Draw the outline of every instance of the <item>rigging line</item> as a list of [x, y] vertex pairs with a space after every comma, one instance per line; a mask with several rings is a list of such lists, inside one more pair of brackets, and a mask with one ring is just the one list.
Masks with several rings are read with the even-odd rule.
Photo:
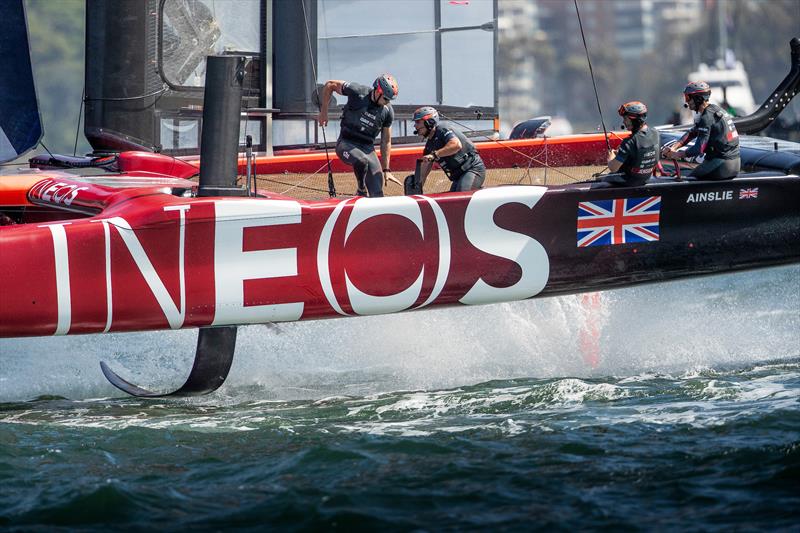
[[79, 115], [77, 120], [76, 129], [75, 139], [73, 151], [73, 156], [76, 156], [78, 139], [80, 128], [82, 113], [84, 105], [85, 91], [85, 84], [84, 82], [81, 101], [79, 109]]
[[[265, 177], [266, 178], [260, 178], [258, 179], [268, 183], [272, 183], [291, 186], [286, 190], [288, 191], [295, 188], [309, 191], [318, 192], [327, 192], [325, 189], [317, 188], [316, 187], [299, 185], [298, 183], [294, 183], [294, 184], [279, 180]], [[342, 194], [343, 197], [355, 197], [355, 195], [351, 194]], [[285, 194], [285, 192], [280, 192], [279, 194]], [[271, 176], [270, 174], [265, 176]]]
[[169, 86], [165, 84], [162, 88], [156, 91], [146, 94], [128, 97], [104, 97], [90, 98], [85, 96], [84, 99], [85, 102], [92, 101], [122, 101], [139, 100], [159, 95], [169, 90]]
[[[315, 90], [317, 94], [317, 106], [321, 114], [321, 96], [318, 84], [316, 68], [312, 51], [312, 45], [310, 35], [310, 31], [305, 4], [305, 0], [300, 0], [303, 11], [306, 34], [311, 67], [314, 80]], [[332, 169], [326, 137], [326, 130], [325, 126], [320, 125], [323, 137], [323, 144], [325, 152], [328, 170], [328, 194], [332, 198], [337, 196], [335, 185], [332, 173]]]
[[544, 184], [546, 187], [547, 183], [547, 171], [549, 166], [548, 159], [548, 150], [547, 139], [548, 139], [546, 135], [543, 135], [544, 139], [545, 156], [544, 177]]
[[[322, 20], [323, 28], [324, 26], [326, 34], [328, 30], [327, 15], [325, 8], [326, 4], [327, 3], [323, 2], [318, 3], [318, 8], [321, 9], [323, 15]], [[331, 59], [331, 50], [333, 47], [329, 46], [325, 46], [325, 49], [327, 58], [327, 62], [330, 71], [330, 65], [334, 65]], [[319, 15], [318, 17], [318, 28], [319, 26]], [[329, 74], [329, 79], [333, 77]]]
[[440, 111], [439, 113], [442, 118], [448, 121], [458, 125], [465, 129], [474, 133], [479, 133], [480, 137], [497, 144], [529, 160], [533, 160], [535, 162], [542, 163], [534, 157], [528, 155], [523, 152], [505, 144], [501, 141], [479, 132], [479, 131], [472, 128], [465, 124], [459, 122]]
[[[249, 119], [249, 100], [245, 100], [244, 111], [245, 117], [244, 123], [245, 123], [244, 133], [245, 145], [245, 156], [248, 162], [252, 164], [250, 169], [251, 175], [246, 176], [247, 197], [253, 196], [257, 196], [257, 182], [256, 161], [257, 157], [252, 152], [252, 138], [251, 141], [251, 152], [249, 160], [247, 157], [247, 150], [246, 146], [248, 133]], [[252, 176], [252, 184], [256, 190], [252, 191], [250, 180]], [[237, 177], [238, 175], [238, 157], [237, 159]]]
[[576, 11], [583, 43], [585, 50], [594, 92], [595, 93], [598, 111], [600, 116], [606, 143], [609, 153], [611, 150], [608, 134], [603, 117], [596, 84], [594, 76], [584, 32], [578, 6], [577, 0], [573, 0]]
[[[300, 185], [297, 183], [290, 183], [283, 181], [275, 179], [265, 177], [263, 178], [258, 178], [259, 180], [264, 182], [278, 184], [283, 185], [287, 185], [290, 187], [286, 191], [294, 189], [300, 189], [317, 192], [327, 192], [323, 189], [309, 186]], [[284, 191], [276, 194], [285, 194], [285, 191]]]
[[521, 184], [524, 179], [528, 179], [529, 184], [533, 185], [533, 177], [531, 174], [532, 165], [533, 163], [533, 156], [539, 158], [543, 153], [547, 159], [547, 151], [546, 138], [545, 140], [545, 144], [543, 148], [534, 156], [533, 155], [531, 161], [530, 159], [523, 175], [519, 179], [515, 184]]
[[[392, 37], [412, 35], [431, 34], [437, 33], [441, 30], [435, 29], [426, 29], [424, 30], [414, 30], [390, 32], [359, 34], [336, 35], [320, 37], [321, 40], [346, 39], [385, 37]], [[481, 26], [468, 26], [463, 28], [457, 28], [460, 30], [481, 29]]]
[[[307, 175], [302, 179], [300, 181], [296, 182], [296, 185], [300, 186], [315, 176], [322, 170], [326, 167], [327, 164], [323, 164], [318, 170], [313, 172], [313, 173]], [[283, 191], [279, 194], [285, 194], [293, 188], [294, 187], [290, 187], [290, 188]]]
[[[548, 138], [544, 137], [544, 146], [534, 155], [530, 159], [523, 175], [519, 179], [515, 184], [521, 184], [524, 179], [528, 178], [530, 184], [533, 185], [533, 177], [531, 174], [532, 165], [535, 158], [539, 158], [543, 153], [545, 157], [545, 165], [547, 162], [547, 139]], [[545, 177], [546, 175], [546, 167], [545, 169]]]
[[51, 158], [55, 159], [55, 157], [51, 151], [44, 145], [43, 141], [40, 140], [39, 143], [47, 152], [51, 157]]
[[[573, 180], [575, 179], [575, 177], [567, 173], [560, 170], [556, 167], [552, 167], [539, 159], [507, 145], [498, 139], [495, 139], [484, 134], [479, 135], [487, 140], [495, 143], [506, 149], [511, 151], [531, 162], [531, 161], [539, 164], [548, 169], [548, 168]], [[458, 125], [467, 130], [473, 132], [478, 131], [449, 117], [443, 113], [439, 112], [440, 116], [446, 120]], [[547, 137], [545, 137], [545, 145], [546, 141]], [[548, 153], [545, 150], [545, 155]]]
[[253, 186], [253, 196], [258, 196], [258, 182], [257, 161], [258, 157], [254, 156], [252, 159]]

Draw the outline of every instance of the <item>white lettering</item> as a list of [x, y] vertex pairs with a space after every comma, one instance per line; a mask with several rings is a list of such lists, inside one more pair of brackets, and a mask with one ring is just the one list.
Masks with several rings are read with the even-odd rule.
[[301, 223], [301, 205], [295, 201], [258, 199], [254, 200], [223, 200], [214, 202], [216, 215], [214, 257], [216, 307], [213, 325], [222, 325], [300, 320], [304, 307], [304, 302], [244, 306], [244, 280], [297, 276], [297, 248], [289, 248], [266, 250], [243, 251], [243, 236], [245, 228], [277, 225], [296, 224]]
[[686, 204], [690, 203], [709, 202], [731, 200], [733, 199], [733, 193], [732, 189], [727, 191], [719, 191], [709, 192], [691, 193], [687, 199]]
[[54, 181], [50, 179], [45, 180], [41, 181], [36, 184], [30, 189], [29, 194], [32, 198], [39, 197], [41, 196], [41, 190], [47, 187], [47, 186]]
[[108, 223], [103, 223], [104, 237], [105, 269], [106, 283], [107, 317], [106, 323], [103, 332], [105, 333], [109, 331], [111, 327], [113, 319], [113, 296], [111, 274], [111, 253], [110, 230]]
[[55, 183], [42, 192], [41, 196], [42, 200], [50, 202], [51, 198], [51, 193], [57, 190], [62, 186], [67, 184], [61, 183]]
[[[358, 289], [345, 271], [345, 279], [347, 291], [353, 311], [360, 315], [368, 315], [397, 312], [407, 309], [418, 299], [421, 292], [425, 269], [423, 265], [416, 280], [406, 289], [393, 295], [381, 296], [370, 295]], [[413, 198], [406, 196], [388, 197], [373, 199], [359, 199], [355, 203], [346, 228], [345, 243], [352, 232], [359, 224], [376, 216], [392, 214], [406, 218], [416, 225], [420, 233], [424, 237], [421, 211], [417, 202]]]
[[52, 235], [54, 247], [54, 260], [56, 280], [57, 304], [57, 324], [54, 335], [64, 335], [68, 333], [71, 326], [71, 296], [70, 279], [69, 258], [65, 228], [63, 227], [71, 223], [61, 223], [38, 227], [48, 227]]
[[70, 193], [74, 191], [76, 187], [75, 185], [69, 185], [60, 188], [55, 192], [53, 193], [52, 198], [55, 203], [61, 203], [65, 196]]
[[344, 312], [339, 303], [335, 295], [330, 274], [329, 258], [331, 237], [337, 221], [343, 209], [350, 202], [344, 201], [336, 205], [336, 206], [324, 225], [318, 244], [317, 253], [317, 265], [318, 273], [322, 288], [326, 298], [333, 309], [340, 315], [348, 316], [348, 313]]
[[488, 285], [481, 277], [459, 302], [469, 305], [525, 299], [538, 294], [545, 286], [549, 277], [549, 259], [543, 246], [531, 237], [497, 227], [494, 223], [493, 216], [499, 207], [512, 203], [521, 203], [531, 208], [542, 198], [547, 188], [530, 186], [520, 187], [509, 186], [479, 190], [474, 193], [466, 210], [464, 223], [467, 238], [477, 248], [487, 253], [514, 261], [520, 266], [522, 273], [519, 282], [509, 287], [499, 288]]
[[72, 204], [79, 191], [89, 189], [89, 186], [81, 186], [59, 182], [48, 179], [38, 183], [30, 189], [29, 194], [31, 198], [37, 198], [47, 202], [62, 203], [68, 206]]
[[65, 198], [64, 197], [63, 203], [68, 206], [71, 205], [74, 200], [77, 196], [80, 191], [82, 190], [86, 190], [90, 187], [77, 187], [70, 193], [69, 197]]
[[434, 213], [437, 224], [437, 229], [439, 236], [439, 259], [437, 277], [432, 291], [428, 298], [418, 308], [427, 306], [437, 298], [443, 289], [449, 275], [451, 259], [451, 250], [449, 229], [443, 211], [433, 199], [423, 196], [421, 198], [428, 202]]
[[[179, 273], [180, 307], [176, 306], [159, 275], [153, 266], [148, 256], [129, 223], [121, 217], [97, 220], [105, 226], [109, 224], [115, 227], [122, 238], [136, 265], [156, 299], [171, 328], [176, 329], [182, 327], [185, 317], [185, 276], [184, 271], [185, 211], [189, 209], [188, 205], [181, 206], [168, 206], [165, 210], [178, 210], [180, 214], [180, 227]], [[111, 318], [112, 298], [110, 280], [110, 236], [110, 232], [106, 229], [105, 236], [107, 240], [106, 249], [106, 272], [107, 304], [108, 312], [106, 328], [110, 328]]]

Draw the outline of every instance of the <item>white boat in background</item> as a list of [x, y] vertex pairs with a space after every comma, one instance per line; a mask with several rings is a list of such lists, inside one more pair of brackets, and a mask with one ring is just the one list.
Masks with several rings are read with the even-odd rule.
[[687, 81], [702, 80], [707, 82], [711, 88], [711, 101], [734, 113], [737, 116], [743, 116], [753, 113], [757, 108], [750, 86], [747, 73], [742, 62], [737, 60], [731, 50], [727, 50], [725, 59], [718, 59], [712, 67], [702, 62], [696, 71], [689, 74]]

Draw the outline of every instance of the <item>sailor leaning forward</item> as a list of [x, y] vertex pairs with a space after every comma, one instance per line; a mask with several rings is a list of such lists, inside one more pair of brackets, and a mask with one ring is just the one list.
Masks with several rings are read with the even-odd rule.
[[[461, 131], [443, 126], [439, 120], [439, 114], [435, 108], [427, 106], [416, 109], [413, 115], [415, 126], [415, 133], [427, 140], [423, 152], [423, 158], [427, 163], [437, 162], [452, 183], [450, 192], [476, 190], [481, 188], [485, 178], [486, 168], [474, 145]], [[419, 179], [422, 184], [432, 168], [432, 164], [426, 164], [421, 170], [422, 174]]]
[[[703, 161], [690, 173], [690, 178], [706, 180], [717, 180], [732, 179], [738, 175], [740, 168], [740, 155], [738, 133], [732, 117], [718, 105], [709, 102], [711, 91], [710, 86], [705, 81], [695, 81], [689, 83], [684, 90], [685, 106], [696, 113], [696, 122], [692, 129], [688, 132], [671, 147], [665, 147], [662, 154], [665, 158], [677, 159], [683, 156], [687, 158], [696, 158]], [[677, 151], [694, 139], [695, 143], [683, 153]]]
[[646, 123], [647, 107], [641, 102], [633, 101], [622, 104], [618, 110], [619, 115], [623, 117], [624, 128], [628, 129], [632, 132], [630, 137], [626, 138], [620, 145], [618, 150], [611, 150], [608, 155], [608, 167], [611, 173], [603, 177], [601, 181], [592, 185], [592, 189], [617, 186], [637, 186], [644, 185], [652, 175], [654, 169], [658, 163], [659, 133], [653, 128], [649, 128]]
[[[398, 84], [390, 74], [384, 74], [373, 82], [372, 87], [340, 80], [330, 80], [325, 83], [320, 104], [319, 124], [324, 127], [328, 121], [328, 105], [333, 91], [348, 98], [342, 114], [340, 135], [337, 141], [336, 152], [340, 160], [353, 168], [357, 181], [357, 194], [362, 196], [383, 197], [383, 187], [389, 179], [399, 184], [390, 171], [391, 147], [391, 126], [395, 115], [389, 101], [396, 99], [398, 92]], [[381, 162], [379, 163], [374, 147], [374, 142], [380, 132], [381, 136]]]

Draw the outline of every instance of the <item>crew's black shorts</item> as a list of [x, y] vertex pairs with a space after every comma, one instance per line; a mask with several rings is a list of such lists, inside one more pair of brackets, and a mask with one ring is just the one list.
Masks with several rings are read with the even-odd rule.
[[716, 158], [714, 159], [708, 159], [693, 169], [689, 176], [698, 180], [723, 180], [735, 178], [738, 174], [740, 170], [740, 159], [726, 159]]

